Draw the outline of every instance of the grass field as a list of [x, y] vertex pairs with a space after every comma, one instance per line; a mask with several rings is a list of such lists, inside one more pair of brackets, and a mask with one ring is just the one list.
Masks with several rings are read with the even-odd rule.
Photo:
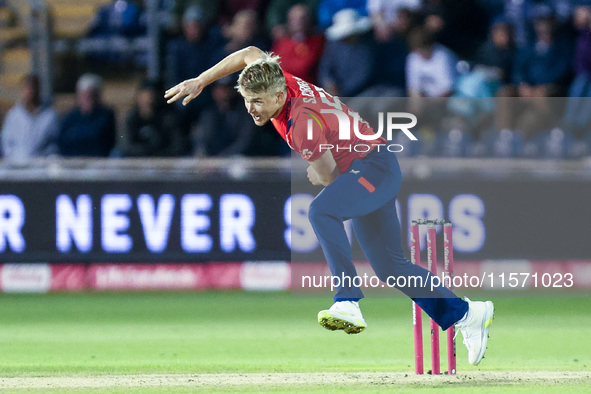
[[[495, 299], [495, 315], [486, 356], [478, 368], [468, 365], [466, 348], [458, 341], [458, 373], [456, 377], [414, 375], [410, 300], [403, 299], [367, 299], [360, 302], [369, 327], [363, 334], [351, 336], [322, 329], [316, 322], [317, 311], [331, 306], [331, 299], [295, 299], [288, 293], [97, 293], [34, 295], [0, 295], [0, 391], [13, 393], [36, 392], [42, 393], [81, 392], [113, 393], [264, 392], [338, 392], [363, 393], [376, 391], [459, 393], [473, 392], [476, 386], [481, 393], [591, 392], [591, 301], [587, 299]], [[425, 322], [425, 367], [429, 370], [428, 318]], [[446, 369], [442, 334], [442, 370]]]

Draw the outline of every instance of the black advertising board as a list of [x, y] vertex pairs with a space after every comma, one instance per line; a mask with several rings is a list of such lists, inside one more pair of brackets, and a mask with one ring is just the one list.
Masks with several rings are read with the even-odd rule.
[[[319, 189], [301, 181], [291, 182], [275, 179], [237, 182], [229, 180], [188, 182], [184, 181], [40, 181], [2, 182], [0, 196], [0, 261], [5, 262], [173, 262], [290, 260], [299, 261], [320, 261], [324, 259], [307, 219], [307, 206]], [[424, 217], [445, 217], [454, 223], [455, 260], [516, 259], [562, 260], [591, 258], [591, 247], [587, 230], [590, 212], [591, 183], [577, 180], [545, 180], [541, 179], [495, 180], [462, 179], [404, 180], [398, 198], [403, 240], [406, 246], [409, 220]], [[365, 259], [353, 239], [355, 260]]]

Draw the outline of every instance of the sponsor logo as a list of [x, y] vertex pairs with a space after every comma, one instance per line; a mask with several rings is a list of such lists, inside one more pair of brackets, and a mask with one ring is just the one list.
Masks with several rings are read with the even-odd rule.
[[291, 288], [291, 267], [287, 262], [281, 261], [272, 261], [264, 262], [244, 262], [241, 267], [240, 272], [240, 279], [241, 287], [246, 290], [261, 291], [270, 291], [285, 290]]
[[52, 277], [50, 265], [45, 263], [37, 263], [35, 264], [4, 264], [1, 269], [0, 274], [0, 283], [2, 291], [6, 292], [25, 293], [44, 293], [49, 291], [51, 287], [51, 279]]

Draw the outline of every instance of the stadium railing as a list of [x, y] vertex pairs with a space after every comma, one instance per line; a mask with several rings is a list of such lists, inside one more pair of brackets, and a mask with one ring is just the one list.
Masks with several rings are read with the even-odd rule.
[[[230, 158], [208, 158], [204, 159], [184, 158], [85, 159], [52, 157], [32, 159], [26, 162], [0, 161], [0, 175], [4, 181], [31, 180], [91, 180], [154, 179], [198, 180], [217, 179], [221, 176], [227, 179], [246, 180], [256, 177], [277, 177], [299, 179], [305, 178], [307, 163], [299, 158], [248, 158], [238, 156]], [[518, 177], [560, 179], [568, 178], [579, 179], [591, 179], [591, 158], [576, 160], [499, 159], [491, 158], [440, 158], [412, 157], [399, 159], [404, 177], [421, 179], [438, 178], [458, 178], [468, 175], [489, 179]]]

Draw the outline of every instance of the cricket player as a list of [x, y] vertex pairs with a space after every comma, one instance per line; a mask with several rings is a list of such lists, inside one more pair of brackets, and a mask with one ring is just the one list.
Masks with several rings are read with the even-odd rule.
[[[206, 86], [223, 77], [242, 70], [236, 87], [244, 99], [246, 108], [256, 125], [261, 126], [271, 121], [282, 138], [309, 163], [306, 174], [312, 184], [325, 186], [310, 205], [309, 218], [330, 267], [333, 276], [354, 278], [357, 274], [352, 262], [351, 249], [343, 224], [345, 220], [352, 219], [355, 234], [365, 254], [378, 277], [386, 283], [388, 277], [413, 276], [429, 282], [432, 275], [428, 270], [413, 264], [404, 257], [401, 242], [400, 226], [395, 207], [395, 200], [401, 184], [401, 172], [395, 154], [384, 148], [387, 141], [381, 137], [370, 141], [368, 136], [375, 135], [373, 129], [342, 103], [322, 89], [283, 71], [278, 62], [278, 58], [251, 46], [233, 53], [195, 78], [187, 80], [167, 90], [165, 96], [169, 103], [183, 98], [182, 104], [186, 105], [201, 93]], [[461, 332], [468, 350], [470, 364], [478, 364], [485, 354], [489, 329], [494, 311], [492, 302], [476, 302], [459, 298], [450, 290], [441, 285], [432, 288], [396, 287], [413, 299], [444, 331], [454, 324]], [[367, 326], [357, 303], [363, 296], [362, 289], [344, 281], [337, 289], [332, 307], [318, 313], [318, 322], [328, 330], [342, 330], [349, 334], [361, 333]], [[357, 133], [351, 131], [349, 140], [339, 139], [339, 121], [344, 120], [332, 115], [336, 110], [350, 118], [351, 130], [357, 122]], [[307, 130], [309, 115], [314, 112], [320, 115], [331, 109], [331, 116], [322, 116], [324, 126], [310, 135]], [[353, 147], [359, 144], [365, 147], [358, 152]]]

